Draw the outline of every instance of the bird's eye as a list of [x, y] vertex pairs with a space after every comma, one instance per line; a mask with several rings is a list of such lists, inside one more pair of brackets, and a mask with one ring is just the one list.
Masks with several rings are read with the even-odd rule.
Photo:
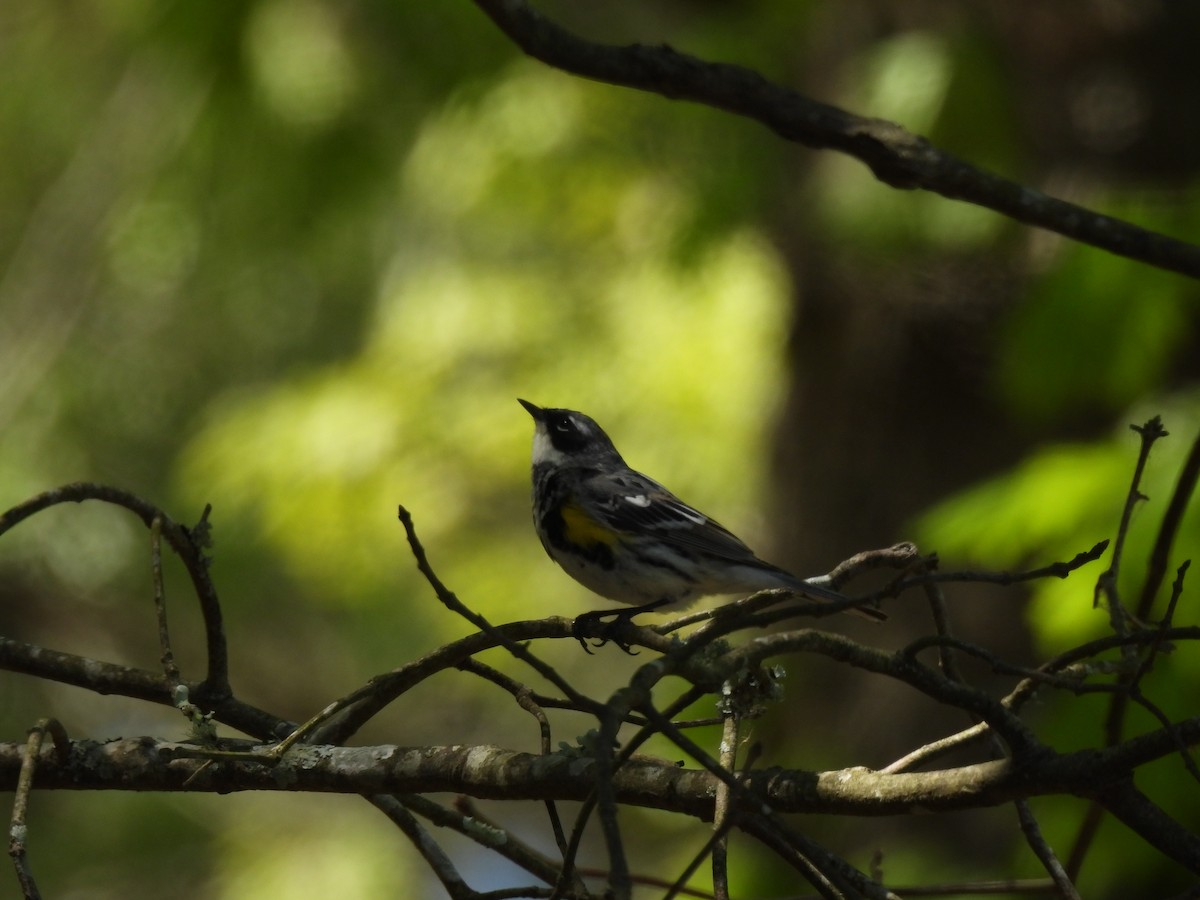
[[557, 433], [565, 435], [576, 434], [580, 432], [580, 427], [569, 417], [560, 417], [552, 423], [552, 427]]
[[569, 453], [577, 451], [588, 445], [590, 430], [586, 422], [582, 422], [575, 416], [559, 413], [548, 418], [546, 423], [553, 445], [560, 451]]

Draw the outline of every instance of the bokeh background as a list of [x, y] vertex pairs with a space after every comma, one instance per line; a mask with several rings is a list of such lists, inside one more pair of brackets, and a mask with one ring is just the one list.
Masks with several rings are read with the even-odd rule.
[[[719, 112], [571, 78], [522, 57], [471, 3], [306, 0], [188, 3], [6, 3], [0, 15], [0, 507], [68, 481], [93, 480], [128, 488], [189, 523], [210, 503], [238, 695], [292, 719], [467, 630], [436, 603], [413, 569], [394, 510], [406, 504], [443, 580], [492, 621], [578, 613], [596, 604], [546, 560], [528, 522], [529, 421], [514, 398], [587, 410], [612, 433], [629, 461], [712, 513], [773, 559], [811, 575], [860, 550], [912, 538], [957, 566], [1016, 567], [1069, 557], [1113, 533], [1137, 448], [1127, 426], [1160, 412], [1172, 434], [1153, 456], [1124, 571], [1134, 585], [1185, 448], [1200, 427], [1198, 284], [1016, 225], [984, 210], [879, 185], [858, 162], [785, 144], [760, 127]], [[998, 0], [973, 3], [645, 0], [599, 4], [545, 2], [545, 11], [595, 40], [668, 44], [706, 58], [741, 62], [815, 97], [899, 122], [961, 156], [1058, 195], [1189, 240], [1200, 235], [1199, 7], [1148, 0]], [[30, 819], [32, 865], [48, 897], [438, 896], [414, 853], [380, 816], [356, 798], [36, 795]], [[45, 513], [0, 540], [0, 634], [150, 669], [157, 665], [146, 533], [130, 516], [93, 504]], [[884, 765], [914, 745], [966, 725], [888, 686], [801, 659], [790, 664], [786, 700], [755, 728], [767, 765]], [[1039, 874], [1008, 809], [911, 821], [799, 820], [798, 827], [864, 866], [875, 848], [898, 883]], [[952, 591], [959, 631], [1027, 664], [1106, 629], [1090, 599], [1096, 570], [1026, 592]], [[484, 742], [536, 750], [534, 727], [486, 687], [447, 675], [359, 737], [402, 744]], [[0, 720], [10, 741], [41, 715], [57, 715], [74, 736], [182, 735], [184, 724], [171, 712], [6, 675], [0, 681]], [[1167, 894], [1188, 883], [1106, 822], [1081, 881], [1087, 897]], [[677, 869], [704, 840], [697, 828], [631, 811], [622, 822], [640, 836], [633, 867]], [[1098, 742], [1102, 707], [1046, 697], [1034, 717], [1040, 732], [1062, 749]], [[600, 662], [563, 641], [544, 655], [590, 691], [615, 690], [636, 664], [607, 647]], [[1161, 663], [1150, 686], [1171, 713], [1195, 712], [1196, 662], [1184, 653]], [[201, 673], [198, 620], [178, 571], [170, 572], [172, 626], [185, 675]], [[1196, 787], [1167, 759], [1138, 784], [1198, 826]], [[735, 866], [737, 896], [780, 896], [800, 890], [791, 875], [767, 863]], [[883, 629], [835, 626], [891, 647], [930, 627], [910, 599]], [[1035, 803], [1051, 842], [1065, 853], [1085, 804]], [[493, 859], [451, 840], [466, 875], [485, 888], [521, 882]], [[489, 809], [547, 847], [538, 813]], [[1184, 557], [1200, 546], [1194, 512], [1178, 544]], [[570, 741], [590, 724], [564, 716], [555, 738]], [[1180, 616], [1195, 618], [1194, 586]]]

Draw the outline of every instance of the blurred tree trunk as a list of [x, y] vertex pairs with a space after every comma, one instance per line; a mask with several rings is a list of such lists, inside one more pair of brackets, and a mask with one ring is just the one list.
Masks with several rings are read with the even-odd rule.
[[[1037, 444], [1094, 435], [1111, 426], [1111, 411], [1068, 410], [1047, 426], [1019, 421], [997, 393], [994, 365], [1003, 351], [1003, 330], [1030, 280], [1029, 231], [1004, 246], [988, 246], [972, 253], [925, 247], [882, 259], [875, 248], [832, 243], [808, 206], [791, 198], [812, 194], [813, 155], [805, 153], [794, 168], [798, 181], [781, 192], [775, 237], [791, 267], [796, 311], [790, 345], [790, 382], [776, 440], [773, 515], [784, 559], [805, 573], [823, 571], [850, 553], [908, 538], [903, 526], [916, 514], [968, 485], [1009, 468]], [[794, 76], [802, 91], [837, 101], [838, 72], [876, 42], [903, 30], [922, 29], [983, 41], [1004, 65], [1016, 119], [1024, 128], [1018, 139], [1038, 168], [1012, 174], [1035, 187], [1074, 179], [1096, 184], [1130, 181], [1162, 191], [1192, 178], [1200, 161], [1188, 136], [1200, 133], [1200, 107], [1182, 96], [1199, 85], [1192, 40], [1200, 31], [1200, 8], [1194, 5], [1064, 0], [1034, 4], [991, 3], [964, 9], [877, 0], [859, 0], [812, 22], [807, 70]], [[961, 612], [985, 627], [1013, 622], [1012, 610], [965, 603]], [[1175, 377], [1194, 377], [1198, 363], [1193, 357]]]
[[[779, 192], [775, 237], [791, 267], [796, 311], [790, 345], [790, 379], [775, 441], [772, 513], [782, 561], [804, 575], [822, 572], [854, 552], [912, 538], [905, 527], [917, 514], [969, 485], [1007, 470], [1038, 444], [1096, 435], [1111, 427], [1111, 415], [1092, 403], [1038, 427], [1019, 420], [996, 391], [995, 364], [1002, 353], [1006, 320], [1021, 301], [1031, 275], [1029, 232], [1018, 232], [1018, 240], [965, 253], [918, 244], [904, 256], [881, 258], [876, 245], [853, 246], [831, 238], [808, 198], [823, 174], [815, 154], [797, 150], [794, 184]], [[1129, 179], [1158, 188], [1194, 176], [1200, 107], [1180, 95], [1196, 88], [1193, 40], [1200, 30], [1196, 5], [1098, 2], [994, 3], [963, 8], [885, 0], [856, 0], [812, 20], [804, 71], [791, 76], [802, 92], [838, 103], [840, 73], [882, 39], [916, 28], [983, 43], [1005, 68], [1020, 151], [1037, 163], [1032, 171], [1007, 173], [1034, 186]], [[922, 722], [918, 697], [889, 690], [875, 678], [821, 685], [818, 671], [806, 674], [803, 721], [837, 722], [839, 745], [854, 747], [864, 764], [884, 765], [908, 747], [970, 723]], [[955, 588], [950, 602], [954, 625], [967, 641], [985, 636], [992, 650], [1011, 660], [1031, 660], [1020, 601], [1012, 590]], [[872, 639], [893, 648], [930, 629], [929, 613], [915, 594], [889, 609], [892, 619]], [[977, 829], [962, 829], [964, 859], [1008, 853], [1010, 836], [996, 832], [994, 845]], [[880, 733], [879, 721], [915, 723], [921, 734]], [[804, 746], [797, 734], [770, 736], [768, 747]], [[979, 122], [954, 122], [956, 134], [970, 134], [990, 113], [981, 108]], [[858, 623], [818, 623], [868, 637]], [[989, 673], [966, 667], [969, 677], [985, 683]], [[992, 821], [1001, 828], [1011, 811]]]

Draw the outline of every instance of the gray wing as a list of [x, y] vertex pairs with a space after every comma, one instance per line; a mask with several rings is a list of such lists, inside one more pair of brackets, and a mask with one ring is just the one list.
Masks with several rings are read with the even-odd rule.
[[[628, 472], [621, 474], [597, 474], [584, 482], [579, 500], [591, 514], [619, 533], [650, 534], [669, 544], [769, 570], [800, 592], [812, 598], [839, 601], [846, 599], [840, 593], [824, 586], [810, 583], [759, 559], [741, 540], [717, 522], [682, 501], [657, 482], [637, 472]], [[870, 607], [848, 610], [863, 617], [878, 620], [887, 619], [886, 614]]]
[[661, 485], [639, 472], [609, 475], [598, 475], [585, 482], [582, 500], [594, 514], [617, 532], [645, 534], [650, 533], [666, 543], [720, 557], [736, 562], [760, 562], [743, 542], [719, 523], [682, 501]]

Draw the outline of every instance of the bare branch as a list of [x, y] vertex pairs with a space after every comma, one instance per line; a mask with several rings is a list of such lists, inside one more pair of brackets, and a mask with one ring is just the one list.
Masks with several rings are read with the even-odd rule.
[[1196, 875], [1200, 875], [1200, 837], [1173, 819], [1137, 789], [1131, 781], [1124, 781], [1108, 787], [1099, 793], [1097, 798], [1107, 811], [1140, 836], [1148, 843]]
[[799, 652], [816, 653], [870, 672], [898, 679], [919, 691], [945, 704], [972, 713], [985, 721], [1003, 737], [1016, 757], [1043, 752], [1042, 747], [1028, 727], [999, 702], [984, 692], [952, 680], [916, 660], [908, 650], [893, 654], [866, 647], [840, 635], [811, 629], [803, 629], [755, 638], [727, 655], [730, 663], [736, 661], [752, 666], [784, 653]]
[[[216, 589], [208, 574], [209, 559], [203, 553], [203, 542], [194, 538], [190, 530], [176, 523], [154, 506], [123, 490], [98, 484], [78, 482], [45, 492], [7, 511], [0, 516], [0, 536], [24, 520], [41, 511], [63, 503], [97, 500], [122, 507], [136, 514], [149, 529], [157, 517], [162, 523], [162, 533], [174, 551], [183, 562], [195, 589], [205, 625], [208, 660], [207, 672], [204, 682], [196, 687], [194, 698], [208, 702], [217, 702], [229, 696], [228, 654], [220, 606]], [[199, 531], [205, 531], [207, 509]]]
[[[1015, 802], [1027, 840], [1052, 877], [1022, 889], [1053, 889], [1069, 899], [1087, 838], [1077, 843], [1064, 868], [1025, 805], [1030, 797], [1069, 794], [1096, 799], [1083, 834], [1110, 809], [1154, 847], [1187, 867], [1200, 857], [1197, 839], [1130, 786], [1137, 768], [1174, 752], [1200, 781], [1190, 748], [1200, 741], [1200, 717], [1173, 722], [1142, 687], [1158, 656], [1200, 639], [1200, 627], [1172, 625], [1187, 566], [1180, 566], [1164, 620], [1152, 628], [1126, 629], [1068, 650], [1035, 668], [1014, 664], [951, 633], [941, 586], [951, 579], [1013, 582], [1034, 577], [1065, 577], [1104, 551], [1103, 543], [1069, 561], [1015, 574], [921, 572], [896, 582], [888, 590], [920, 584], [931, 601], [938, 631], [890, 653], [812, 627], [759, 636], [733, 647], [728, 636], [799, 616], [832, 614], [840, 605], [795, 603], [786, 592], [764, 592], [715, 610], [686, 638], [662, 634], [698, 617], [684, 617], [657, 629], [629, 626], [623, 637], [658, 653], [604, 701], [583, 695], [524, 643], [534, 638], [575, 639], [568, 619], [492, 625], [459, 601], [435, 575], [406, 512], [400, 511], [418, 566], [440, 602], [482, 629], [373, 680], [326, 707], [301, 728], [232, 697], [216, 698], [202, 719], [228, 724], [268, 742], [289, 735], [281, 744], [219, 740], [214, 731], [186, 744], [144, 739], [106, 742], [76, 741], [59, 760], [36, 753], [38, 788], [185, 791], [295, 790], [360, 794], [384, 812], [415, 845], [452, 900], [515, 896], [583, 897], [588, 894], [574, 861], [593, 811], [606, 838], [610, 894], [630, 898], [634, 884], [650, 882], [631, 873], [617, 811], [623, 805], [644, 806], [716, 822], [705, 844], [668, 890], [679, 895], [698, 864], [711, 855], [717, 894], [726, 893], [723, 838], [733, 828], [757, 839], [800, 873], [822, 897], [886, 897], [881, 871], [869, 876], [790, 827], [779, 814], [798, 812], [872, 816], [951, 811]], [[733, 770], [737, 720], [775, 697], [769, 658], [796, 653], [814, 654], [906, 684], [944, 706], [962, 710], [982, 723], [914, 751], [879, 773], [859, 768], [828, 772]], [[482, 677], [508, 691], [538, 722], [541, 752], [530, 755], [488, 746], [346, 747], [339, 746], [388, 703], [450, 667]], [[87, 659], [0, 637], [0, 666], [93, 690], [171, 704], [206, 686], [180, 680], [170, 652], [157, 537], [176, 526], [147, 504], [151, 517], [152, 565], [164, 671], [157, 673]], [[1101, 748], [1061, 754], [1041, 742], [1018, 713], [1044, 686], [1080, 693], [1107, 692], [1137, 703], [1156, 717], [1162, 728]], [[486, 823], [445, 808], [422, 795], [441, 790], [469, 797], [545, 801], [563, 863], [533, 852]], [[465, 835], [483, 849], [503, 855], [551, 886], [480, 892], [471, 888], [414, 813]], [[702, 696], [720, 692], [727, 733], [719, 760], [673, 722]], [[563, 698], [537, 696], [529, 686], [475, 660], [476, 653], [503, 647], [567, 695]], [[1006, 757], [939, 771], [904, 771], [981, 737], [991, 739]], [[964, 682], [955, 671], [961, 654], [1021, 679], [1006, 697], [997, 698]], [[593, 715], [599, 727], [576, 746], [552, 751], [551, 708], [567, 708]], [[847, 578], [863, 567], [894, 564], [910, 571], [937, 564], [906, 545], [859, 556], [838, 570]], [[33, 762], [21, 744], [0, 744], [0, 787], [29, 783]], [[701, 765], [698, 770], [635, 754], [654, 736], [664, 737]], [[555, 802], [583, 801], [569, 837], [563, 833]], [[669, 675], [684, 680], [686, 687], [663, 707], [653, 697]], [[26, 517], [28, 505], [0, 520], [0, 532]], [[940, 669], [921, 663], [920, 654], [933, 647], [940, 653]], [[624, 725], [636, 726], [631, 738], [620, 740]], [[1121, 659], [1100, 657], [1116, 649]]]
[[590, 701], [576, 690], [552, 668], [537, 658], [519, 643], [509, 638], [479, 614], [471, 610], [452, 592], [443, 584], [430, 565], [423, 547], [417, 536], [411, 515], [402, 505], [398, 510], [398, 516], [404, 528], [419, 571], [424, 575], [440, 601], [450, 610], [462, 616], [482, 631], [491, 635], [515, 657], [523, 661], [575, 702], [585, 705]]
[[[509, 830], [504, 828], [485, 816], [470, 797], [461, 794], [455, 800], [455, 814], [465, 821], [458, 823], [429, 816], [422, 806], [413, 806], [414, 811], [429, 818], [438, 824], [448, 826], [472, 836], [482, 827], [488, 833], [496, 835], [493, 848], [503, 856], [551, 885], [555, 884], [562, 874], [562, 866], [527, 844]], [[418, 795], [405, 795], [405, 803], [410, 805], [419, 802], [427, 806], [431, 802]], [[570, 889], [578, 894], [582, 894], [582, 884], [579, 880], [578, 873], [573, 873]], [[440, 810], [435, 803], [431, 805]]]
[[1045, 839], [1027, 801], [1018, 799], [1015, 804], [1022, 832], [1026, 836], [1026, 841], [1049, 875], [1057, 890], [1058, 895], [1066, 900], [1081, 900], [1080, 895], [1053, 850]]
[[1117, 585], [1117, 579], [1123, 556], [1123, 551], [1134, 507], [1138, 502], [1146, 499], [1140, 489], [1141, 479], [1153, 445], [1159, 439], [1167, 435], [1159, 417], [1155, 416], [1142, 426], [1129, 426], [1141, 436], [1139, 452], [1119, 523], [1110, 567], [1100, 575], [1096, 585], [1095, 604], [1099, 605], [1102, 596], [1107, 602], [1107, 608], [1114, 631], [1123, 634], [1127, 627], [1125, 620], [1126, 615], [1120, 601]]
[[396, 798], [385, 794], [378, 794], [368, 797], [373, 806], [381, 810], [404, 834], [429, 866], [452, 900], [473, 900], [481, 896], [466, 883], [449, 857], [421, 825], [403, 803]]
[[28, 900], [39, 900], [41, 895], [32, 872], [27, 855], [27, 810], [43, 742], [46, 732], [50, 732], [58, 760], [62, 764], [69, 756], [69, 739], [61, 724], [55, 719], [42, 719], [31, 729], [25, 745], [18, 776], [9, 828], [9, 854], [12, 859], [23, 895]]
[[987, 208], [1013, 219], [1169, 271], [1200, 279], [1200, 247], [1148, 230], [1053, 197], [967, 163], [896, 124], [859, 116], [813, 100], [769, 81], [753, 70], [730, 64], [709, 62], [678, 52], [667, 46], [608, 46], [587, 41], [557, 25], [522, 0], [475, 0], [476, 5], [525, 53], [555, 68], [594, 80], [656, 93], [671, 99], [690, 100], [760, 122], [783, 138], [813, 148], [839, 151], [864, 162], [883, 183], [902, 189], [921, 189]]
[[1082, 551], [1070, 560], [1053, 562], [1039, 567], [1018, 572], [996, 571], [935, 571], [931, 569], [919, 575], [906, 578], [877, 593], [878, 597], [894, 596], [909, 588], [929, 582], [942, 583], [986, 583], [1007, 586], [1044, 578], [1054, 577], [1064, 579], [1083, 566], [1100, 558], [1111, 543], [1106, 539], [1097, 543], [1088, 550]]
[[1200, 476], [1200, 433], [1198, 433], [1182, 469], [1168, 505], [1151, 553], [1145, 581], [1135, 613], [1139, 619], [1148, 619], [1156, 596], [1169, 567], [1171, 550]]
[[[863, 816], [896, 815], [914, 810], [949, 811], [992, 806], [1022, 798], [1058, 793], [1091, 796], [1124, 779], [1138, 767], [1176, 752], [1179, 738], [1192, 746], [1200, 741], [1200, 716], [1134, 737], [1116, 747], [1062, 753], [1046, 750], [1016, 766], [1012, 760], [993, 760], [942, 771], [889, 774], [856, 768], [819, 773], [773, 769], [743, 773], [745, 784], [734, 781], [734, 792], [750, 791], [777, 812], [832, 813]], [[584, 800], [596, 786], [596, 760], [562, 752], [545, 756], [486, 746], [402, 747], [395, 746], [343, 747], [300, 745], [273, 769], [239, 763], [219, 764], [187, 788], [194, 791], [306, 791], [362, 794], [452, 792], [482, 798], [520, 800]], [[39, 787], [52, 789], [181, 791], [198, 758], [208, 758], [208, 751], [197, 746], [142, 737], [102, 742], [76, 739], [63, 762], [43, 756], [38, 765]], [[708, 822], [713, 818], [716, 776], [708, 771], [680, 768], [666, 761], [640, 756], [626, 760], [612, 774], [613, 791], [621, 803], [680, 812]], [[22, 763], [24, 743], [0, 743], [0, 789], [15, 789]], [[245, 741], [223, 741], [222, 747], [251, 749], [262, 745]]]

